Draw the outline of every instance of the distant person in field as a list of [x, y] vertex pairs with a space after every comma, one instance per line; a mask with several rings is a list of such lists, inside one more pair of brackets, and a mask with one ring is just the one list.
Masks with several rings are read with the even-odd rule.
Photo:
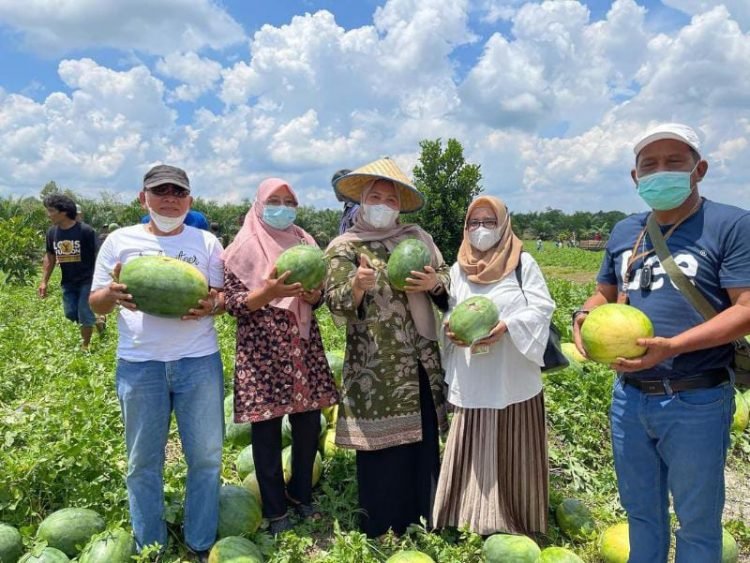
[[[630, 216], [616, 224], [607, 243], [605, 254], [597, 279], [597, 290], [573, 316], [574, 337], [579, 351], [584, 354], [580, 330], [592, 309], [607, 303], [626, 302], [644, 312], [653, 322], [655, 336], [637, 341], [648, 350], [637, 359], [619, 358], [612, 366], [617, 372], [611, 407], [612, 446], [621, 502], [628, 515], [631, 563], [667, 563], [670, 543], [670, 494], [678, 522], [675, 562], [717, 562], [722, 560], [722, 513], [725, 499], [724, 472], [734, 405], [733, 341], [750, 332], [750, 211], [701, 198], [698, 185], [707, 175], [709, 164], [703, 159], [698, 134], [685, 124], [667, 123], [643, 133], [634, 144], [635, 164], [630, 174], [637, 193], [650, 210]], [[677, 265], [719, 314], [707, 322], [676, 287], [657, 256], [645, 225], [652, 214]]]
[[537, 251], [541, 251], [543, 247], [543, 242], [541, 238], [538, 238], [536, 242], [536, 249]]
[[[320, 511], [312, 502], [312, 472], [319, 441], [321, 409], [337, 403], [338, 395], [313, 310], [323, 302], [322, 286], [305, 292], [301, 283], [285, 284], [290, 272], [276, 272], [275, 263], [284, 250], [302, 243], [317, 246], [315, 240], [305, 231], [294, 224], [298, 200], [293, 188], [282, 179], [270, 178], [260, 183], [255, 200], [237, 236], [224, 253], [226, 284], [226, 309], [237, 318], [237, 339], [234, 386], [234, 418], [237, 423], [252, 423], [252, 447], [255, 470], [262, 499], [263, 514], [269, 521], [269, 531], [274, 535], [292, 527], [287, 507], [291, 506], [301, 518], [320, 518]], [[281, 424], [283, 415], [288, 415], [292, 430], [292, 478], [285, 487], [282, 465]]]
[[[330, 262], [326, 290], [326, 300], [332, 313], [347, 322], [346, 356], [343, 369], [344, 391], [336, 429], [336, 445], [355, 449], [362, 530], [370, 537], [379, 537], [390, 529], [402, 535], [408, 526], [423, 519], [430, 521], [439, 469], [438, 433], [447, 426], [444, 384], [433, 304], [445, 309], [448, 303], [449, 269], [429, 234], [415, 224], [400, 224], [399, 214], [418, 211], [424, 204], [424, 197], [391, 159], [380, 159], [339, 178], [334, 187], [341, 197], [360, 205], [351, 228], [331, 242], [326, 252]], [[429, 250], [432, 260], [422, 271], [412, 271], [404, 291], [393, 289], [384, 268], [396, 245], [405, 239], [420, 239]]]
[[545, 534], [547, 530], [548, 502], [548, 458], [541, 369], [549, 333], [549, 324], [555, 307], [540, 269], [533, 257], [523, 250], [523, 242], [513, 234], [510, 216], [504, 203], [496, 197], [482, 196], [471, 202], [467, 211], [457, 263], [452, 266], [449, 299], [451, 309], [468, 298], [480, 295], [490, 299], [498, 309], [500, 319], [488, 336], [471, 346], [461, 341], [448, 329], [446, 320], [443, 359], [449, 391], [448, 400], [455, 408], [444, 453], [433, 516], [435, 527], [467, 527], [477, 534], [486, 535], [497, 533]]
[[[359, 204], [342, 198], [334, 189], [336, 196], [339, 201], [344, 203], [339, 229], [339, 235], [344, 234], [347, 230], [353, 226], [354, 220], [356, 213], [359, 208]], [[334, 186], [340, 177], [341, 178], [352, 171], [349, 169], [341, 169], [334, 173], [331, 179], [331, 185]]]
[[[217, 535], [223, 427], [223, 372], [213, 317], [223, 311], [223, 288], [224, 268], [221, 258], [222, 248], [215, 236], [207, 231], [185, 225], [184, 220], [192, 201], [189, 178], [181, 168], [159, 164], [145, 174], [139, 200], [150, 216], [150, 222], [116, 229], [107, 238], [99, 251], [90, 301], [95, 312], [105, 315], [117, 309], [119, 336], [117, 353], [116, 388], [122, 411], [128, 460], [127, 485], [132, 526], [139, 551], [154, 543], [167, 547], [168, 537], [164, 515], [163, 470], [171, 413], [175, 414], [187, 465], [184, 530], [185, 544], [204, 561]], [[126, 286], [117, 282], [121, 266], [138, 256], [163, 255], [189, 262], [205, 275], [211, 288], [208, 298], [199, 302], [182, 319], [164, 318], [139, 311]]]
[[93, 228], [76, 220], [76, 203], [69, 197], [62, 194], [52, 194], [45, 197], [43, 202], [52, 225], [46, 235], [46, 250], [43, 261], [42, 279], [38, 289], [38, 295], [44, 299], [48, 293], [48, 283], [56, 264], [60, 266], [62, 277], [61, 283], [64, 314], [66, 318], [80, 325], [83, 350], [88, 350], [96, 320], [88, 301], [94, 270], [97, 248], [97, 235]]

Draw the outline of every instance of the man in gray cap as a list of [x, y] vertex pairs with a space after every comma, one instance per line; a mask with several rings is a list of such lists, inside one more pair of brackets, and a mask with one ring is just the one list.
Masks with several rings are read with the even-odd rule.
[[[139, 200], [150, 216], [149, 222], [113, 230], [101, 246], [96, 263], [90, 303], [95, 313], [106, 314], [117, 308], [119, 333], [116, 386], [123, 416], [128, 457], [127, 484], [132, 525], [139, 550], [156, 542], [166, 548], [168, 538], [165, 520], [162, 471], [171, 413], [175, 414], [187, 463], [187, 475], [184, 528], [185, 542], [200, 560], [207, 560], [207, 554], [216, 539], [223, 430], [223, 374], [213, 316], [223, 311], [223, 268], [221, 244], [212, 233], [186, 225], [182, 222], [192, 203], [190, 182], [183, 169], [160, 164], [146, 172]], [[142, 255], [163, 255], [189, 262], [205, 275], [211, 288], [209, 296], [200, 302], [182, 319], [162, 318], [139, 311], [126, 286], [117, 282], [122, 264]]]
[[[612, 443], [620, 497], [628, 515], [630, 542], [629, 563], [667, 563], [670, 539], [669, 493], [680, 525], [676, 533], [676, 563], [718, 561], [722, 559], [722, 513], [724, 502], [724, 470], [734, 403], [733, 341], [750, 332], [750, 212], [700, 197], [698, 185], [707, 175], [708, 163], [702, 158], [699, 136], [687, 125], [666, 123], [644, 133], [634, 145], [635, 166], [630, 173], [638, 194], [651, 210], [625, 218], [614, 227], [597, 280], [596, 292], [573, 316], [574, 337], [579, 351], [585, 353], [579, 330], [591, 310], [606, 303], [628, 303], [645, 313], [653, 323], [655, 336], [636, 340], [646, 353], [635, 359], [618, 358], [612, 366], [617, 372], [611, 408]], [[716, 315], [698, 313], [687, 285], [699, 291]], [[665, 239], [666, 251], [654, 248]]]

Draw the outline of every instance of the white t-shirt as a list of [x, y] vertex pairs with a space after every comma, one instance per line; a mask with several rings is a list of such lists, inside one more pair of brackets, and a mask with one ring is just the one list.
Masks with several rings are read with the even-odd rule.
[[[118, 261], [124, 264], [135, 257], [147, 255], [163, 255], [183, 260], [197, 267], [207, 277], [210, 287], [222, 288], [224, 283], [224, 267], [221, 259], [222, 247], [216, 237], [209, 232], [188, 226], [179, 234], [171, 236], [157, 236], [147, 231], [145, 225], [140, 224], [118, 229], [106, 238], [98, 253], [91, 291], [106, 287], [112, 280], [110, 275]], [[188, 357], [202, 357], [218, 351], [218, 341], [212, 317], [186, 321], [155, 316], [121, 307], [118, 314], [119, 339], [117, 357], [130, 361], [173, 361]]]
[[541, 367], [549, 333], [549, 323], [555, 307], [540, 269], [531, 255], [525, 252], [521, 256], [521, 277], [523, 281], [523, 294], [519, 287], [514, 273], [494, 284], [487, 285], [471, 283], [458, 264], [454, 264], [450, 271], [451, 281], [449, 304], [451, 311], [459, 303], [472, 296], [481, 295], [490, 299], [498, 306], [500, 320], [505, 322], [508, 329], [498, 342], [491, 345], [486, 354], [472, 354], [470, 348], [456, 346], [444, 337], [443, 360], [449, 392], [448, 397], [449, 402], [462, 408], [485, 408], [502, 409], [536, 396], [542, 389]]

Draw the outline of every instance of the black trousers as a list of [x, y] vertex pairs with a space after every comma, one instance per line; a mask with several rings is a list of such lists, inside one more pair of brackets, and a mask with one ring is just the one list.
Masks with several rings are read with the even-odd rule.
[[281, 454], [281, 427], [282, 417], [252, 424], [252, 447], [254, 464], [262, 501], [264, 518], [274, 519], [284, 516], [287, 511], [286, 490], [292, 499], [298, 502], [309, 504], [312, 499], [312, 472], [320, 434], [320, 410], [289, 414], [292, 431], [292, 477], [285, 491]]
[[398, 534], [403, 534], [410, 524], [419, 522], [423, 516], [429, 524], [439, 475], [439, 450], [437, 417], [427, 375], [420, 364], [419, 372], [421, 419], [423, 438], [420, 442], [372, 451], [357, 451], [356, 458], [359, 493], [359, 504], [363, 512], [360, 518], [361, 527], [368, 537], [378, 537], [391, 529]]

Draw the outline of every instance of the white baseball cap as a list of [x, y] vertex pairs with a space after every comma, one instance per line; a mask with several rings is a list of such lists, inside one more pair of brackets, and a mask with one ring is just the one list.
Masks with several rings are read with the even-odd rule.
[[688, 145], [700, 155], [700, 140], [696, 132], [690, 127], [686, 125], [678, 123], [663, 123], [649, 130], [638, 139], [634, 147], [634, 153], [637, 156], [645, 146], [660, 140], [670, 139], [680, 141]]

